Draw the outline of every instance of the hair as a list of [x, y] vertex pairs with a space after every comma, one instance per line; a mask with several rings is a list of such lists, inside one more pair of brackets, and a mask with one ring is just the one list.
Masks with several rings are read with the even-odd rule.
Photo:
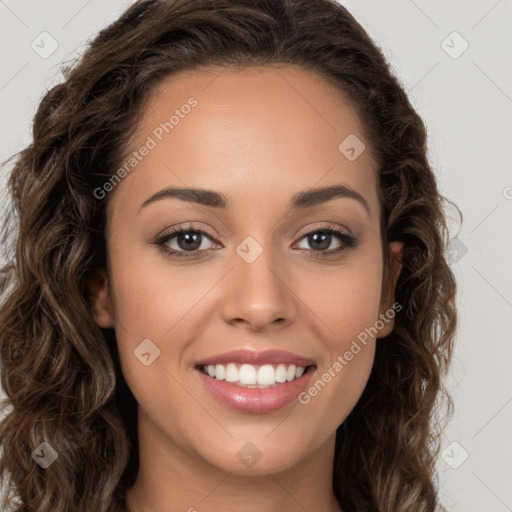
[[[5, 489], [4, 508], [18, 512], [104, 512], [124, 509], [126, 490], [133, 484], [138, 469], [137, 404], [121, 373], [114, 329], [101, 329], [95, 322], [87, 284], [92, 275], [107, 268], [106, 239], [108, 200], [100, 201], [92, 193], [112, 175], [123, 160], [130, 133], [134, 133], [147, 100], [162, 80], [182, 70], [199, 70], [209, 67], [295, 65], [321, 75], [347, 96], [363, 122], [366, 137], [377, 162], [384, 266], [383, 289], [402, 306], [390, 335], [377, 344], [373, 369], [359, 402], [337, 430], [333, 472], [333, 490], [344, 512], [431, 512], [438, 506], [436, 465], [444, 419], [453, 414], [453, 401], [442, 382], [451, 361], [456, 325], [456, 282], [446, 259], [448, 229], [443, 206], [444, 200], [428, 161], [426, 128], [379, 48], [347, 10], [333, 0], [139, 0], [89, 42], [81, 57], [64, 68], [64, 81], [49, 90], [42, 99], [33, 122], [33, 142], [15, 156], [8, 183], [11, 204], [1, 232], [5, 261], [0, 274], [0, 357], [5, 416], [0, 423], [0, 478]], [[401, 274], [391, 290], [389, 240], [403, 241]], [[59, 453], [56, 463], [43, 470], [30, 455], [45, 440]]]

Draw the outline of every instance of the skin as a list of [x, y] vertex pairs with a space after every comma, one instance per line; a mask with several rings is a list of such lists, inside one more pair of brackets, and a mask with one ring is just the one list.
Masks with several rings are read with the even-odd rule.
[[[131, 512], [198, 511], [341, 511], [331, 487], [335, 432], [359, 400], [370, 374], [377, 342], [394, 328], [392, 319], [306, 406], [295, 401], [276, 411], [261, 414], [238, 412], [217, 401], [201, 384], [194, 368], [199, 359], [241, 348], [260, 351], [277, 348], [316, 360], [317, 370], [310, 382], [314, 383], [368, 326], [372, 326], [394, 301], [384, 303], [382, 245], [379, 224], [380, 206], [377, 194], [377, 167], [356, 112], [339, 90], [311, 71], [288, 65], [276, 67], [224, 68], [179, 73], [162, 82], [147, 105], [128, 152], [136, 151], [153, 131], [192, 96], [199, 102], [109, 195], [108, 274], [100, 274], [91, 286], [97, 325], [115, 328], [124, 377], [138, 402], [140, 470], [134, 486], [127, 493], [127, 503]], [[152, 243], [171, 227], [189, 225], [207, 232], [200, 249], [213, 249], [189, 260], [168, 256]], [[223, 193], [233, 202], [226, 210], [168, 198], [140, 207], [151, 195], [168, 186], [205, 188]], [[367, 201], [369, 212], [353, 198], [336, 198], [312, 207], [291, 211], [287, 202], [299, 191], [342, 183], [358, 192]], [[325, 227], [337, 227], [356, 236], [358, 245], [327, 257], [313, 258], [306, 234]], [[337, 147], [350, 134], [356, 134], [367, 148], [355, 161], [349, 161]], [[248, 264], [235, 250], [248, 235], [254, 238], [264, 250], [256, 260]], [[162, 351], [150, 366], [143, 365], [133, 352], [148, 337]], [[250, 468], [242, 464], [236, 454], [249, 441], [258, 448], [262, 458]], [[344, 243], [333, 234], [330, 249], [342, 248]], [[175, 237], [167, 246], [185, 252]], [[398, 255], [402, 244], [390, 243], [391, 253]]]

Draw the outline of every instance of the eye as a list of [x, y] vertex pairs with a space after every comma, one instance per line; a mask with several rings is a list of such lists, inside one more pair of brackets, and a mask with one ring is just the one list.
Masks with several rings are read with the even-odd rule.
[[[193, 258], [198, 257], [205, 253], [216, 249], [208, 248], [207, 240], [217, 242], [205, 232], [190, 225], [171, 229], [168, 233], [166, 233], [153, 242], [159, 249], [167, 255], [173, 257]], [[358, 242], [355, 236], [339, 228], [327, 227], [320, 227], [304, 235], [300, 238], [310, 245], [310, 249], [299, 247], [314, 256], [318, 258], [340, 253], [346, 250], [357, 246]], [[338, 238], [338, 247], [333, 248], [332, 245]]]
[[[348, 249], [356, 247], [358, 242], [355, 236], [339, 228], [327, 227], [322, 227], [305, 234], [300, 240], [304, 239], [310, 245], [311, 249], [304, 249], [317, 257], [321, 257], [340, 253]], [[332, 246], [335, 239], [339, 240], [337, 248]]]
[[162, 251], [172, 256], [185, 257], [196, 257], [198, 252], [203, 252], [211, 250], [204, 246], [205, 239], [213, 240], [207, 233], [200, 229], [194, 229], [192, 226], [173, 228], [171, 231], [160, 237], [154, 242]]

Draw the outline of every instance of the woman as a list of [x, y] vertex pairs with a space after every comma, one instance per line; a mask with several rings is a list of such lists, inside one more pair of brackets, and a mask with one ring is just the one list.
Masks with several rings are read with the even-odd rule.
[[175, 0], [139, 0], [91, 42], [81, 59], [65, 73], [65, 81], [45, 94], [34, 120], [34, 142], [17, 156], [9, 182], [13, 208], [3, 228], [8, 264], [3, 268], [0, 349], [7, 413], [0, 426], [2, 450], [0, 473], [9, 492], [4, 506], [16, 511], [179, 511], [279, 510], [431, 512], [439, 508], [434, 467], [441, 427], [440, 398], [450, 411], [452, 405], [441, 380], [449, 365], [456, 323], [455, 280], [443, 254], [447, 233], [441, 197], [426, 155], [426, 129], [376, 46], [347, 10], [331, 0]]

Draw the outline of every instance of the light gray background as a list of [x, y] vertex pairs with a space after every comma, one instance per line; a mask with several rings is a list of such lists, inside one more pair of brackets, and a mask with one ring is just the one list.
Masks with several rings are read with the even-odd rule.
[[[452, 263], [460, 288], [458, 301], [460, 320], [454, 364], [448, 385], [456, 401], [456, 413], [445, 432], [444, 453], [438, 464], [442, 500], [450, 512], [512, 512], [512, 379], [510, 370], [512, 361], [512, 342], [509, 325], [512, 318], [512, 122], [512, 74], [510, 64], [512, 53], [512, 0], [341, 0], [384, 49], [387, 57], [402, 80], [417, 110], [428, 124], [430, 160], [437, 173], [441, 192], [459, 206], [465, 216], [461, 231], [453, 222], [453, 233], [468, 252]], [[84, 42], [117, 17], [132, 2], [124, 0], [0, 0], [0, 29], [1, 59], [0, 89], [1, 141], [0, 157], [2, 161], [29, 143], [32, 117], [43, 92], [60, 80], [60, 64], [76, 57]], [[47, 31], [58, 43], [58, 49], [45, 60], [31, 48], [32, 40], [38, 42], [43, 31]], [[464, 39], [470, 45], [465, 52], [453, 59], [464, 46]]]

